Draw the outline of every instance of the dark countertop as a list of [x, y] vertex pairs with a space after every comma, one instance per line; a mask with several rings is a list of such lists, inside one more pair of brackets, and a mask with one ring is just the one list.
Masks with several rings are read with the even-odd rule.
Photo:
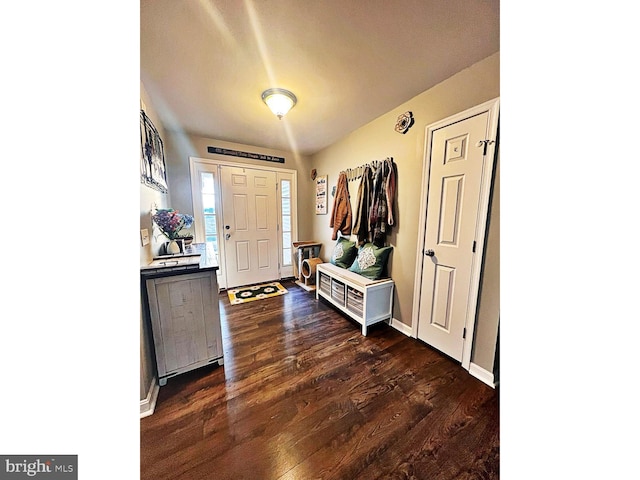
[[192, 244], [186, 247], [184, 253], [154, 257], [154, 261], [149, 264], [140, 266], [140, 275], [145, 278], [153, 278], [170, 276], [208, 271], [216, 271], [219, 269], [213, 248], [213, 244], [209, 243], [199, 243], [197, 244]]

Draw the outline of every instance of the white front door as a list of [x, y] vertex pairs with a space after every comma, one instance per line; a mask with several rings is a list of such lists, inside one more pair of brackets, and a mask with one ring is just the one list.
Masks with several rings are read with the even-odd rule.
[[223, 228], [219, 235], [224, 243], [227, 288], [277, 280], [280, 279], [278, 261], [279, 254], [278, 241], [278, 213], [276, 183], [276, 173], [271, 171], [238, 167], [221, 166]]
[[496, 132], [490, 130], [498, 124], [492, 118], [492, 111], [485, 109], [466, 118], [455, 117], [427, 131], [427, 143], [428, 187], [421, 256], [421, 275], [417, 337], [458, 361], [463, 360], [463, 348], [465, 344], [465, 335], [473, 334], [468, 327], [473, 325], [477, 296], [477, 285], [479, 277], [479, 266], [482, 257], [479, 243], [483, 243], [488, 187], [487, 177], [492, 171], [494, 145], [485, 141], [495, 142]]

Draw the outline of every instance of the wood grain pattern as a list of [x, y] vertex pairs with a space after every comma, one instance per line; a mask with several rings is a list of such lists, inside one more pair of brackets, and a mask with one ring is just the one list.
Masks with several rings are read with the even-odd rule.
[[371, 327], [367, 337], [362, 336], [359, 325], [292, 282], [282, 282], [290, 294], [231, 307], [226, 294], [220, 297], [225, 366], [207, 366], [171, 379], [161, 388], [154, 415], [141, 419], [141, 479], [249, 479], [253, 480], [368, 479], [499, 479], [499, 393], [473, 377], [456, 362], [415, 339], [409, 338], [383, 323]]

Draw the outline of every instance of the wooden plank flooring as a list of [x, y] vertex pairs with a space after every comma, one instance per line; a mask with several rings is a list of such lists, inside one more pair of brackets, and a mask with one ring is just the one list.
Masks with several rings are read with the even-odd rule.
[[499, 479], [499, 392], [477, 380], [450, 358], [382, 323], [369, 328], [368, 337], [361, 336], [359, 325], [290, 281], [281, 282], [290, 292], [283, 296], [231, 306], [224, 291], [220, 301], [225, 366], [209, 366], [169, 379], [166, 386], [161, 387], [154, 414], [141, 420], [141, 479], [231, 479], [272, 480], [353, 479]]

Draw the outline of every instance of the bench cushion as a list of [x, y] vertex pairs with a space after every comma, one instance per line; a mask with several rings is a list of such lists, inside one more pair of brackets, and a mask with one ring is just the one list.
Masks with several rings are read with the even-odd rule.
[[392, 249], [392, 246], [382, 247], [378, 247], [371, 243], [367, 243], [358, 249], [358, 253], [349, 270], [372, 280], [376, 280], [381, 278], [386, 270], [387, 261]]

